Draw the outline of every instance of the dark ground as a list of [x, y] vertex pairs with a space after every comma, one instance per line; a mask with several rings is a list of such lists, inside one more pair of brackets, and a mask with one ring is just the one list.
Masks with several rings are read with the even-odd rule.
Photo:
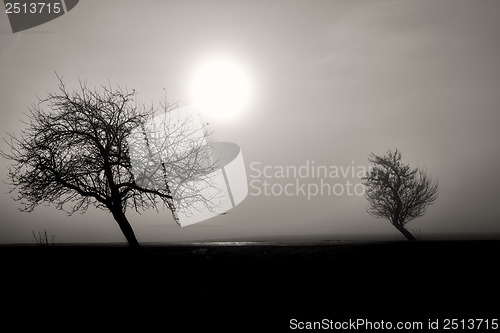
[[2, 327], [12, 323], [15, 331], [33, 329], [55, 331], [116, 331], [120, 329], [168, 332], [244, 331], [265, 332], [289, 331], [289, 321], [293, 318], [304, 321], [317, 321], [326, 318], [339, 321], [361, 318], [377, 321], [426, 321], [437, 318], [500, 318], [500, 274], [498, 267], [499, 241], [420, 241], [312, 246], [150, 246], [134, 251], [124, 247], [102, 246], [0, 246], [2, 301]]

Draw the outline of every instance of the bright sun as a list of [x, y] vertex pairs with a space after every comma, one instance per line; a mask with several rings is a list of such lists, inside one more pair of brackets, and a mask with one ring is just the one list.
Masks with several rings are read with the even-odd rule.
[[243, 65], [230, 56], [218, 56], [210, 57], [201, 62], [194, 72], [192, 79], [192, 91], [194, 101], [198, 108], [209, 117], [219, 120], [227, 120], [232, 119], [241, 114], [248, 105], [251, 95], [251, 85], [250, 78]]

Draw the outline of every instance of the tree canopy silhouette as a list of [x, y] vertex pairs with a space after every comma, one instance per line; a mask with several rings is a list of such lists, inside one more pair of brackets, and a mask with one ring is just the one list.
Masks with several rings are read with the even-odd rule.
[[[27, 127], [20, 135], [10, 134], [6, 141], [10, 147], [10, 152], [0, 152], [4, 156], [12, 161], [8, 174], [11, 193], [17, 193], [13, 198], [21, 202], [23, 211], [32, 212], [40, 203], [54, 204], [56, 208], [66, 211], [70, 215], [77, 211], [85, 213], [90, 205], [109, 211], [118, 224], [129, 245], [136, 248], [139, 243], [125, 214], [128, 207], [138, 211], [152, 208], [158, 209], [157, 205], [163, 203], [171, 212], [176, 221], [177, 214], [168, 180], [172, 169], [183, 169], [185, 178], [201, 179], [213, 169], [207, 145], [194, 145], [187, 143], [189, 128], [181, 125], [170, 133], [166, 133], [163, 137], [175, 137], [168, 141], [170, 145], [181, 145], [182, 149], [176, 154], [172, 154], [167, 161], [150, 165], [139, 175], [133, 175], [127, 138], [134, 129], [139, 128], [156, 114], [158, 108], [138, 105], [135, 90], [130, 92], [119, 87], [103, 86], [99, 89], [90, 89], [81, 81], [78, 89], [70, 93], [59, 76], [59, 92], [50, 93], [29, 109]], [[170, 112], [173, 107], [164, 100], [160, 108], [162, 112]], [[194, 195], [192, 200], [204, 200]], [[210, 180], [205, 183], [210, 187]], [[162, 183], [167, 186], [157, 186]]]
[[368, 212], [372, 217], [388, 219], [408, 240], [415, 240], [415, 238], [404, 226], [412, 220], [423, 215], [430, 204], [434, 203], [438, 196], [438, 181], [433, 179], [425, 170], [418, 168], [412, 168], [408, 165], [401, 162], [401, 153], [396, 149], [394, 152], [388, 151], [385, 156], [379, 156], [374, 154], [370, 154], [369, 159], [374, 165], [363, 179], [365, 180], [364, 184], [366, 188], [365, 194], [369, 204]]

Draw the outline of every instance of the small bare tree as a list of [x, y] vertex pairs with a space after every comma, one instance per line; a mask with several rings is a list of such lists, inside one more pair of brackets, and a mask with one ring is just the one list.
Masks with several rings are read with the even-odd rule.
[[55, 235], [51, 235], [50, 239], [45, 229], [44, 232], [38, 232], [38, 234], [35, 234], [35, 232], [33, 230], [32, 233], [34, 240], [35, 243], [40, 246], [44, 246], [55, 245]]
[[[194, 144], [188, 141], [190, 128], [181, 123], [174, 127], [165, 127], [162, 138], [168, 138], [168, 146], [157, 146], [157, 150], [164, 149], [177, 154], [163, 155], [163, 160], [145, 161], [144, 169], [137, 173], [137, 165], [133, 171], [127, 139], [134, 130], [145, 131], [145, 124], [156, 115], [159, 108], [138, 106], [135, 90], [130, 92], [119, 87], [103, 86], [99, 89], [89, 89], [84, 82], [80, 82], [79, 89], [70, 94], [59, 76], [59, 91], [48, 95], [29, 109], [27, 127], [20, 135], [10, 134], [6, 141], [11, 150], [0, 154], [12, 161], [8, 174], [11, 193], [18, 192], [13, 198], [21, 202], [23, 211], [30, 212], [41, 203], [53, 204], [70, 215], [78, 211], [83, 213], [91, 206], [110, 211], [131, 247], [140, 246], [125, 213], [127, 208], [133, 208], [137, 211], [154, 208], [161, 202], [171, 211], [177, 222], [177, 216], [172, 188], [168, 186], [170, 179], [176, 184], [206, 178], [214, 166], [207, 144]], [[160, 108], [165, 114], [174, 109], [165, 100]], [[207, 198], [193, 195], [191, 200], [183, 200], [184, 205]], [[209, 178], [206, 182], [197, 181], [193, 183], [211, 186]], [[208, 137], [204, 134], [203, 143], [207, 143]]]
[[366, 187], [366, 197], [369, 203], [368, 213], [377, 218], [383, 218], [387, 219], [409, 240], [415, 240], [415, 237], [404, 227], [407, 223], [416, 218], [424, 215], [426, 209], [430, 204], [434, 203], [438, 196], [438, 184], [437, 180], [433, 180], [425, 171], [419, 168], [413, 168], [401, 162], [401, 154], [396, 148], [395, 152], [388, 151], [385, 156], [379, 156], [372, 153], [369, 157], [369, 161], [375, 164], [363, 179]]

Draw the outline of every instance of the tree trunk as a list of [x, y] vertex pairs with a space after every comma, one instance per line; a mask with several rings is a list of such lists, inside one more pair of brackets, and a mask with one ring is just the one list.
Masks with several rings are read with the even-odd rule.
[[121, 209], [117, 210], [113, 210], [112, 213], [114, 218], [118, 224], [127, 241], [129, 246], [132, 248], [136, 248], [140, 247], [140, 245], [136, 238], [135, 234], [129, 222], [125, 215]]
[[394, 224], [394, 226], [408, 239], [406, 240], [413, 241], [417, 239], [404, 227], [405, 226], [399, 225]]

